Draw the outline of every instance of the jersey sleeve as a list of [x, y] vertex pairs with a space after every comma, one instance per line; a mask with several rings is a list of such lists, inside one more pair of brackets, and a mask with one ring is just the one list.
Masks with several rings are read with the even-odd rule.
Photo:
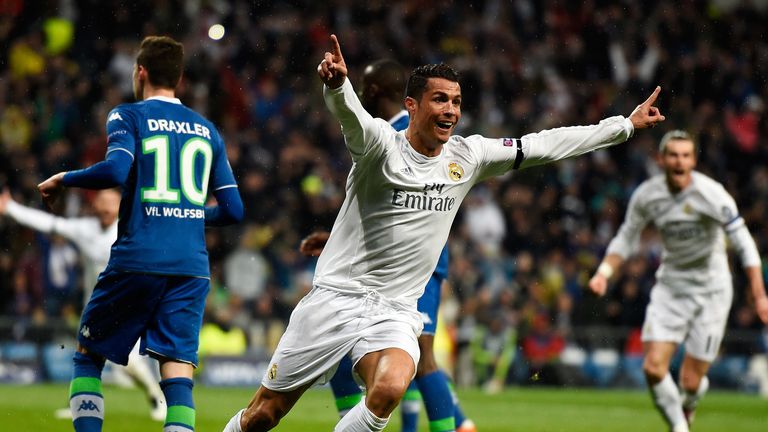
[[214, 145], [214, 159], [212, 164], [211, 181], [211, 186], [214, 192], [215, 191], [227, 188], [237, 188], [237, 184], [231, 166], [228, 161], [227, 157], [226, 148], [220, 135], [217, 130], [214, 135], [215, 142]]
[[324, 98], [327, 106], [340, 123], [347, 147], [354, 161], [358, 161], [364, 156], [368, 156], [384, 153], [387, 133], [391, 135], [396, 133], [390, 124], [383, 120], [373, 118], [362, 106], [350, 82], [347, 78], [343, 85], [336, 89], [331, 89], [324, 85]]
[[633, 194], [630, 200], [626, 213], [625, 218], [616, 235], [611, 241], [607, 249], [606, 254], [615, 254], [626, 259], [638, 250], [640, 235], [643, 229], [649, 222], [649, 218], [642, 202], [642, 191], [639, 187]]
[[135, 139], [136, 134], [134, 133], [137, 129], [136, 119], [134, 113], [125, 106], [121, 105], [113, 109], [108, 115], [106, 124], [107, 140], [107, 155], [112, 152], [117, 151], [125, 152], [130, 155], [132, 159], [135, 159], [136, 144]]
[[524, 158], [519, 163], [519, 167], [524, 168], [569, 158], [624, 142], [634, 134], [634, 128], [630, 120], [622, 116], [615, 116], [604, 119], [596, 125], [563, 127], [546, 130], [536, 133], [528, 134], [520, 138]]
[[743, 267], [761, 266], [761, 259], [755, 243], [748, 229], [744, 220], [740, 215], [735, 201], [728, 191], [721, 185], [716, 183], [703, 195], [708, 198], [711, 209], [711, 216], [720, 223], [728, 237], [731, 247], [737, 252]]

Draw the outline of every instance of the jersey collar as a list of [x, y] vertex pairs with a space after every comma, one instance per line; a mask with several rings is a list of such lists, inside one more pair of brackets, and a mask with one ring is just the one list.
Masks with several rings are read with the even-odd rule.
[[162, 96], [153, 96], [146, 99], [145, 98], [146, 101], [151, 100], [157, 100], [169, 103], [180, 104], [181, 104], [181, 101], [177, 98], [173, 98]]

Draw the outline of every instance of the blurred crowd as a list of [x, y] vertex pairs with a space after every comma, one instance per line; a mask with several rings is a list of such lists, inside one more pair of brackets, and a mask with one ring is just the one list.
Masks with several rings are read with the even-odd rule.
[[[210, 118], [221, 129], [246, 207], [246, 222], [238, 226], [207, 231], [213, 280], [206, 320], [221, 332], [240, 331], [239, 350], [269, 350], [281, 333], [294, 304], [310, 288], [315, 260], [298, 254], [299, 240], [316, 229], [330, 229], [341, 203], [350, 162], [339, 127], [325, 107], [315, 70], [332, 32], [339, 36], [354, 85], [368, 61], [387, 57], [409, 66], [445, 61], [462, 73], [463, 117], [458, 133], [510, 138], [552, 127], [594, 123], [610, 115], [627, 115], [659, 84], [663, 88], [657, 105], [668, 118], [660, 128], [640, 132], [626, 144], [572, 160], [495, 178], [475, 188], [463, 205], [449, 238], [451, 261], [442, 314], [454, 352], [476, 366], [478, 377], [506, 376], [494, 367], [522, 354], [537, 373], [556, 360], [570, 344], [592, 349], [607, 345], [625, 353], [639, 350], [637, 337], [662, 247], [653, 229], [644, 234], [640, 253], [626, 264], [605, 300], [586, 295], [583, 289], [622, 220], [629, 196], [641, 181], [660, 172], [654, 160], [658, 138], [674, 127], [692, 132], [700, 143], [699, 170], [722, 182], [735, 199], [768, 264], [768, 227], [764, 217], [768, 203], [768, 64], [768, 1], [583, 1], [488, 0], [440, 2], [427, 0], [353, 1], [224, 1], [0, 0], [0, 181], [20, 203], [41, 208], [35, 185], [55, 172], [83, 167], [104, 158], [106, 113], [115, 105], [132, 100], [131, 74], [136, 46], [145, 34], [167, 34], [185, 43], [187, 66], [179, 94], [182, 102]], [[76, 251], [60, 239], [42, 236], [0, 216], [0, 313], [15, 323], [42, 323], [56, 319], [75, 327], [83, 301]], [[765, 351], [738, 261], [733, 263], [736, 293], [729, 326], [732, 337], [723, 345], [726, 353], [749, 354]], [[56, 211], [63, 216], [87, 215], [92, 194], [73, 191]], [[220, 22], [226, 30], [220, 41], [209, 38], [209, 27]]]

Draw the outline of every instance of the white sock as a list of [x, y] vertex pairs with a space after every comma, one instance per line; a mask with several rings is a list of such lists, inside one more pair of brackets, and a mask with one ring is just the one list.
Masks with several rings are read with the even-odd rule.
[[336, 425], [334, 432], [365, 432], [370, 431], [375, 432], [382, 431], [388, 423], [389, 418], [379, 418], [367, 408], [364, 397], [360, 402], [351, 409]]
[[236, 413], [230, 420], [224, 428], [223, 432], [242, 432], [241, 427], [241, 418], [243, 413], [246, 409], [242, 409]]
[[669, 373], [657, 384], [650, 387], [654, 403], [671, 428], [675, 432], [688, 432], [687, 422], [684, 415], [679, 391], [670, 374]]
[[696, 392], [691, 393], [685, 390], [681, 391], [682, 398], [682, 406], [686, 409], [692, 410], [695, 409], [699, 401], [704, 395], [707, 391], [709, 387], [709, 381], [707, 376], [703, 376], [701, 380], [698, 388]]

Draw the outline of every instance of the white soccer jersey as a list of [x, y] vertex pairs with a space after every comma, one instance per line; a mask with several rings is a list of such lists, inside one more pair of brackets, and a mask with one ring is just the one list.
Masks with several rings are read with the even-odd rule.
[[721, 184], [701, 173], [693, 171], [691, 184], [678, 194], [671, 194], [664, 174], [650, 178], [642, 183], [632, 195], [624, 221], [615, 238], [610, 242], [607, 252], [626, 258], [637, 250], [641, 231], [648, 223], [653, 223], [659, 231], [663, 246], [662, 261], [656, 275], [659, 284], [675, 292], [694, 293], [730, 289], [731, 279], [726, 251], [725, 232], [741, 256], [742, 264], [746, 267], [760, 264], [759, 254], [742, 218], [740, 217], [734, 200]]
[[526, 167], [566, 158], [626, 141], [634, 131], [631, 122], [620, 116], [605, 119], [597, 125], [560, 128], [527, 135], [519, 139], [491, 139], [476, 135], [468, 137], [452, 136], [436, 157], [427, 157], [415, 151], [402, 132], [397, 132], [385, 121], [373, 118], [363, 109], [349, 81], [337, 89], [324, 88], [326, 103], [340, 122], [347, 146], [352, 156], [353, 164], [347, 180], [345, 199], [317, 265], [313, 284], [329, 289], [351, 293], [376, 292], [389, 299], [414, 307], [436, 264], [460, 204], [471, 187], [480, 180], [520, 167]]
[[109, 258], [111, 246], [117, 238], [117, 221], [108, 227], [103, 229], [97, 217], [72, 218], [72, 219], [58, 217], [42, 211], [23, 206], [13, 201], [9, 201], [7, 208], [7, 214], [19, 223], [46, 234], [57, 234], [71, 241], [79, 250], [83, 267], [84, 301], [87, 302], [101, 272], [106, 268]]

